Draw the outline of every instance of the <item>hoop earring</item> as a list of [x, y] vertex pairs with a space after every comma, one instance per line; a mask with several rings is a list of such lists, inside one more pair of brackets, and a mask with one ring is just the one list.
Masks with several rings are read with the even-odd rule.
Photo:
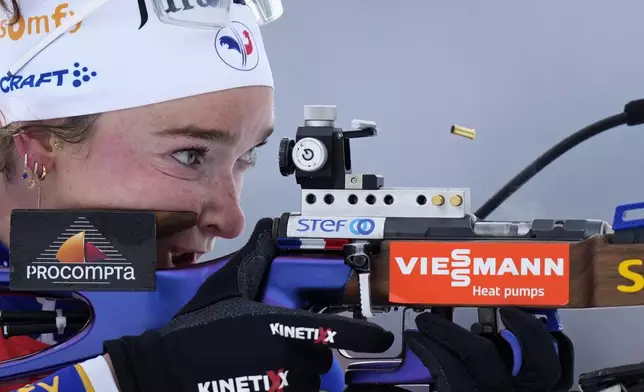
[[40, 209], [41, 205], [42, 182], [44, 181], [48, 173], [45, 165], [42, 165], [42, 173], [38, 173], [38, 167], [39, 165], [37, 161], [34, 162], [33, 170], [29, 169], [28, 162], [28, 154], [24, 154], [24, 169], [22, 177], [23, 179], [27, 180], [27, 187], [30, 189], [37, 187], [37, 208]]
[[46, 176], [47, 176], [47, 171], [45, 165], [42, 165], [42, 172], [40, 176], [39, 177], [39, 182], [43, 182], [44, 181]]
[[41, 205], [42, 183], [45, 179], [47, 175], [47, 171], [45, 165], [42, 165], [42, 173], [38, 176], [37, 169], [37, 163], [36, 161], [35, 168], [35, 174], [38, 178], [37, 185], [37, 209], [40, 210], [41, 206]]

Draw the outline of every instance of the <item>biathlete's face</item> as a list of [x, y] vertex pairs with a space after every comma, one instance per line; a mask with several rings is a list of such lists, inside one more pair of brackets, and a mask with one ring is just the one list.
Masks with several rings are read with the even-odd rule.
[[48, 181], [54, 181], [43, 196], [49, 199], [47, 208], [99, 208], [192, 211], [198, 214], [198, 225], [159, 243], [157, 266], [163, 268], [194, 262], [202, 254], [212, 249], [215, 237], [234, 238], [243, 230], [244, 216], [239, 204], [244, 174], [255, 164], [257, 147], [263, 145], [270, 134], [273, 124], [273, 91], [267, 87], [245, 87], [136, 108], [103, 114], [98, 121], [90, 139], [77, 146], [69, 146], [56, 156], [55, 173]]

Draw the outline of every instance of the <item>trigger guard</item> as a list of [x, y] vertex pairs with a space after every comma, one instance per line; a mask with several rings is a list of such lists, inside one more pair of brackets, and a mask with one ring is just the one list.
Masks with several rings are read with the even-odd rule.
[[522, 366], [522, 352], [520, 343], [517, 337], [509, 330], [503, 329], [499, 333], [503, 340], [510, 346], [512, 353], [513, 360], [512, 371], [512, 375], [513, 377], [517, 376]]
[[555, 353], [556, 351], [557, 356], [559, 356], [559, 345], [555, 337], [553, 336], [551, 336], [551, 339], [555, 348]]
[[[510, 330], [504, 329], [500, 331], [500, 335], [505, 342], [510, 346], [512, 353], [513, 358], [512, 375], [513, 377], [517, 376], [522, 366], [522, 360], [523, 362], [521, 345], [517, 337]], [[559, 356], [559, 345], [555, 337], [551, 337], [556, 352]]]

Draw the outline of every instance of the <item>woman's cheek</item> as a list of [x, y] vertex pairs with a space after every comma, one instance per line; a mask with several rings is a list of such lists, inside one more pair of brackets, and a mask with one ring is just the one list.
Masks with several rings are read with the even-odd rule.
[[181, 166], [178, 162], [167, 159], [160, 158], [152, 161], [150, 165], [157, 173], [165, 176], [171, 178], [187, 181], [194, 181], [199, 179], [201, 174], [197, 169]]

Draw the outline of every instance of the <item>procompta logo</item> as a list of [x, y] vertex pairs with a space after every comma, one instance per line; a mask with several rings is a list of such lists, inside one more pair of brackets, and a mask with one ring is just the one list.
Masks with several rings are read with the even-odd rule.
[[27, 267], [26, 279], [43, 280], [56, 284], [75, 283], [109, 284], [113, 280], [135, 280], [134, 267], [116, 248], [113, 244], [102, 235], [98, 229], [94, 226], [83, 216], [79, 216], [64, 232]]
[[12, 210], [10, 225], [10, 289], [18, 291], [72, 291], [81, 290], [104, 291], [153, 291], [156, 287], [156, 213], [152, 211], [70, 210]]
[[[18, 41], [22, 39], [26, 36], [39, 36], [49, 33], [62, 24], [65, 18], [75, 15], [74, 11], [69, 9], [69, 3], [60, 3], [53, 9], [51, 14], [47, 14], [31, 16], [27, 15], [22, 15], [12, 24], [10, 24], [10, 18], [4, 18], [0, 19], [0, 40], [7, 39], [14, 41]], [[74, 34], [80, 30], [82, 23], [81, 21], [70, 29], [66, 34]]]

